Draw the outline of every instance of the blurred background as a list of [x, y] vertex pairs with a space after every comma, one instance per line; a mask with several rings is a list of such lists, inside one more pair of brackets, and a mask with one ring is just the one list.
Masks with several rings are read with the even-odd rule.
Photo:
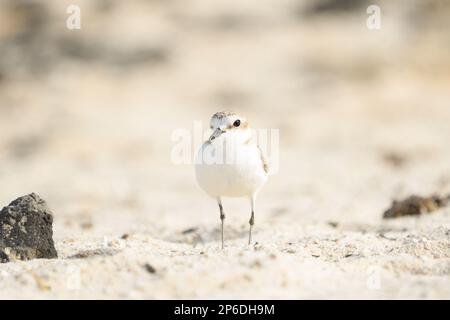
[[[255, 128], [280, 128], [280, 169], [261, 193], [261, 225], [279, 222], [280, 227], [305, 221], [327, 220], [377, 221], [392, 198], [416, 193], [445, 192], [449, 187], [450, 169], [450, 2], [435, 0], [364, 1], [360, 0], [256, 0], [236, 2], [223, 0], [137, 0], [129, 1], [107, 0], [48, 1], [20, 0], [0, 0], [0, 204], [5, 205], [20, 195], [36, 191], [49, 202], [55, 213], [55, 237], [61, 238], [83, 234], [98, 235], [145, 231], [160, 239], [177, 240], [179, 230], [196, 225], [219, 224], [215, 204], [196, 186], [192, 166], [171, 163], [171, 133], [178, 128], [192, 129], [194, 120], [208, 121], [213, 112], [226, 109], [245, 114]], [[71, 3], [81, 7], [81, 30], [66, 29], [67, 8]], [[368, 30], [366, 9], [371, 3], [381, 7], [381, 30]], [[236, 214], [236, 220], [246, 228], [247, 214]], [[231, 208], [247, 212], [240, 203], [231, 202]]]
[[[60, 259], [0, 265], [1, 298], [62, 298], [299, 298], [449, 298], [449, 209], [421, 217], [382, 221], [382, 214], [393, 199], [407, 196], [450, 193], [450, 1], [440, 0], [365, 1], [361, 0], [250, 0], [237, 2], [225, 0], [57, 0], [0, 0], [0, 207], [21, 196], [35, 191], [48, 202], [54, 213], [54, 238]], [[227, 250], [219, 250], [219, 214], [215, 203], [196, 186], [193, 165], [176, 165], [171, 161], [172, 133], [178, 128], [193, 129], [194, 120], [208, 122], [212, 114], [220, 110], [232, 110], [246, 115], [254, 128], [280, 129], [279, 170], [261, 191], [257, 204], [254, 248], [245, 246], [250, 208], [246, 200], [225, 200]], [[81, 30], [66, 28], [67, 7], [73, 3], [81, 8]], [[381, 8], [381, 28], [373, 31], [367, 27], [367, 7], [373, 4]], [[368, 272], [376, 267], [381, 284], [379, 290], [369, 288]], [[75, 291], [70, 286], [72, 273], [80, 280]]]

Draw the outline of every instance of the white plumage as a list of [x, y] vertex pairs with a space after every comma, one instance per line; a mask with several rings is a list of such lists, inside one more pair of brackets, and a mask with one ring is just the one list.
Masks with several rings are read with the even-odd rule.
[[218, 112], [211, 117], [211, 128], [213, 131], [210, 138], [203, 144], [199, 151], [196, 161], [196, 178], [201, 188], [212, 197], [216, 198], [219, 205], [221, 221], [222, 221], [222, 249], [223, 247], [223, 227], [225, 216], [223, 209], [221, 197], [248, 197], [251, 201], [251, 210], [249, 237], [249, 245], [251, 242], [251, 233], [254, 222], [254, 203], [258, 192], [267, 180], [268, 172], [267, 164], [259, 147], [252, 142], [252, 133], [249, 124], [245, 118], [234, 113], [226, 112]]

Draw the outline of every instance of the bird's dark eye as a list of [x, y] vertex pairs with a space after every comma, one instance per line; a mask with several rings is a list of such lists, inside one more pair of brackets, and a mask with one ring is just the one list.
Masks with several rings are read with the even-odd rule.
[[237, 120], [232, 124], [236, 127], [239, 127], [241, 123], [239, 119]]

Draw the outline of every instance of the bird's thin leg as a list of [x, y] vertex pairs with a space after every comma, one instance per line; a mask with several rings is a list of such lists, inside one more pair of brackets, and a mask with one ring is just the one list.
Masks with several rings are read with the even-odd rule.
[[251, 216], [249, 222], [250, 227], [249, 228], [249, 232], [248, 245], [250, 245], [252, 241], [252, 228], [254, 224], [254, 214], [255, 200], [255, 196], [252, 196], [251, 199]]
[[224, 225], [225, 215], [222, 204], [222, 203], [220, 196], [217, 200], [219, 207], [220, 211], [221, 227], [221, 235], [222, 245], [222, 249], [224, 249]]

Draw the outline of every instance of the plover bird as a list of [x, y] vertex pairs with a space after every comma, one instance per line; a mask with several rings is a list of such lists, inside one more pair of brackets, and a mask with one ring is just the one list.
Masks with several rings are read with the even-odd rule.
[[206, 193], [217, 200], [220, 212], [222, 239], [222, 250], [224, 246], [224, 225], [225, 215], [222, 203], [222, 197], [247, 197], [251, 204], [251, 213], [249, 224], [248, 244], [250, 245], [252, 240], [252, 230], [255, 220], [255, 200], [258, 192], [267, 180], [269, 170], [267, 162], [259, 146], [252, 142], [252, 133], [246, 118], [232, 112], [217, 112], [211, 117], [210, 126], [212, 132], [211, 136], [202, 146], [199, 151], [195, 167], [198, 184]]

